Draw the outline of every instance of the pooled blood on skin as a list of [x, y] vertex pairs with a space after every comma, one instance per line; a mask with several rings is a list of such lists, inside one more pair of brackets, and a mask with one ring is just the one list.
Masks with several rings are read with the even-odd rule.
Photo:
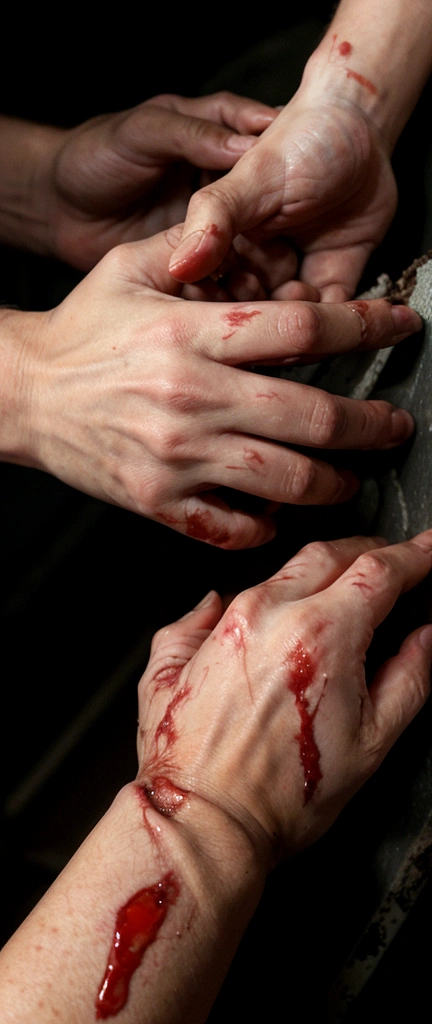
[[244, 310], [238, 310], [234, 310], [228, 313], [222, 315], [222, 319], [227, 323], [229, 327], [234, 329], [229, 333], [222, 336], [222, 340], [226, 340], [234, 334], [237, 328], [244, 326], [244, 324], [257, 315], [261, 315], [261, 310], [253, 310], [248, 312]]
[[169, 779], [163, 776], [158, 776], [151, 780], [150, 784], [144, 788], [145, 795], [152, 805], [161, 813], [166, 816], [173, 816], [182, 804], [184, 800], [188, 795], [188, 792], [173, 784]]
[[304, 776], [304, 806], [310, 801], [322, 776], [320, 765], [320, 752], [315, 740], [313, 725], [319, 702], [312, 713], [309, 708], [309, 701], [306, 695], [306, 690], [313, 680], [315, 673], [315, 667], [309, 653], [305, 649], [299, 640], [289, 656], [290, 673], [288, 683], [289, 690], [294, 694], [296, 706], [300, 719], [300, 731], [295, 737], [299, 745], [300, 753]]
[[186, 515], [186, 532], [187, 536], [217, 544], [224, 544], [229, 538], [229, 531], [225, 528], [215, 526], [212, 520], [211, 513], [207, 510], [196, 509], [194, 512]]
[[127, 1002], [130, 981], [133, 974], [139, 966], [147, 949], [155, 940], [170, 906], [175, 904], [180, 893], [180, 887], [172, 871], [168, 872], [160, 881], [151, 886], [142, 889], [132, 896], [126, 904], [118, 911], [115, 926], [115, 932], [110, 951], [106, 970], [96, 1002], [96, 1019], [106, 1019], [111, 1016], [117, 1015]]
[[362, 75], [350, 69], [346, 69], [346, 76], [353, 79], [368, 90], [371, 94], [376, 95], [377, 93], [377, 88], [373, 85], [374, 84]]
[[352, 46], [348, 41], [344, 41], [339, 44], [338, 50], [339, 49], [340, 56], [348, 56], [351, 54], [352, 50]]

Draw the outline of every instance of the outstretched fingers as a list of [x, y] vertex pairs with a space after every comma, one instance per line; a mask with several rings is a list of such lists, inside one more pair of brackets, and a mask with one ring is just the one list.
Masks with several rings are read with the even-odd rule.
[[275, 584], [280, 584], [279, 592], [283, 601], [296, 601], [306, 598], [324, 590], [335, 582], [356, 560], [363, 553], [385, 547], [387, 543], [384, 538], [355, 536], [331, 541], [315, 541], [303, 547], [276, 573], [261, 585], [262, 589], [269, 587], [273, 589]]
[[366, 638], [370, 638], [377, 627], [390, 612], [400, 594], [411, 589], [422, 581], [430, 571], [432, 564], [432, 530], [428, 530], [406, 542], [362, 554], [333, 586], [329, 592], [329, 602], [335, 602], [339, 609], [350, 608], [357, 622], [361, 627]]

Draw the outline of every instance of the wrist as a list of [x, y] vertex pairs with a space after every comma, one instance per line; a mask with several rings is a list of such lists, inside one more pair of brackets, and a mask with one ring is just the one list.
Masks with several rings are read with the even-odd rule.
[[0, 460], [31, 466], [39, 465], [33, 449], [32, 412], [34, 375], [33, 369], [37, 359], [38, 343], [40, 321], [44, 314], [6, 309], [0, 309], [0, 347], [2, 371], [0, 377]]
[[418, 99], [432, 69], [432, 49], [430, 45], [432, 26], [432, 7], [423, 0], [414, 0], [414, 8], [405, 4], [403, 0], [392, 0], [391, 6], [386, 0], [367, 0], [361, 8], [354, 0], [342, 0], [331, 25], [317, 48], [307, 62], [299, 92], [308, 96], [309, 102], [321, 104], [328, 102], [350, 106], [369, 118], [378, 132], [385, 147], [390, 154]]
[[36, 124], [6, 117], [0, 117], [0, 240], [5, 244], [20, 248], [25, 248], [43, 255], [52, 255], [51, 232], [52, 207], [53, 201], [52, 170], [56, 154], [67, 132], [58, 128]]

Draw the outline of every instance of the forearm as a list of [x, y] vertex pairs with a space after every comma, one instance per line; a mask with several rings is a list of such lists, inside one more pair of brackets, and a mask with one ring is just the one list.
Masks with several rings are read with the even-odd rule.
[[386, 145], [391, 152], [419, 97], [432, 68], [432, 5], [429, 0], [415, 0], [410, 4], [400, 0], [342, 0], [323, 39], [306, 66], [303, 83], [309, 90], [329, 94], [360, 106], [372, 119], [378, 128]]
[[[9, 1024], [63, 1024], [85, 1024], [114, 1016], [121, 1010], [124, 1024], [140, 1024], [144, 1018], [150, 1024], [178, 1024], [205, 1021], [240, 938], [260, 896], [264, 879], [256, 854], [245, 834], [219, 811], [199, 799], [186, 797], [175, 819], [163, 816], [151, 805], [138, 785], [127, 786], [31, 915], [6, 946], [0, 957], [0, 998], [3, 1020]], [[123, 965], [112, 948], [117, 926], [123, 943]], [[122, 910], [129, 903], [129, 933], [124, 919], [119, 925]], [[135, 959], [129, 952], [142, 944]], [[162, 896], [155, 900], [155, 886]]]
[[44, 254], [51, 253], [50, 240], [49, 218], [51, 199], [51, 179], [53, 155], [66, 133], [59, 129], [1, 116], [0, 121], [0, 242]]
[[37, 337], [37, 329], [44, 314], [0, 308], [0, 357], [1, 363], [0, 386], [0, 460], [30, 466], [39, 466], [33, 447], [34, 436], [31, 427], [31, 413], [33, 402], [33, 378], [32, 369], [37, 359], [38, 342]]

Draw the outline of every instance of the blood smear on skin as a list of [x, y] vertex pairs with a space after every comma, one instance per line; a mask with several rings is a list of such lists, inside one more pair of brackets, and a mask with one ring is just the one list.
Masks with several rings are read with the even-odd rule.
[[306, 695], [306, 690], [313, 680], [315, 669], [309, 654], [299, 641], [289, 658], [290, 670], [288, 687], [294, 695], [296, 706], [300, 719], [300, 731], [295, 737], [299, 745], [304, 777], [304, 805], [310, 801], [322, 776], [320, 764], [320, 752], [315, 739], [313, 726], [318, 704], [312, 714], [309, 709], [309, 701]]
[[175, 904], [180, 891], [179, 885], [171, 871], [157, 883], [136, 893], [118, 912], [115, 927], [115, 933], [108, 959], [107, 967], [96, 1002], [96, 1019], [105, 1019], [117, 1015], [127, 1002], [131, 977], [140, 964], [146, 950], [155, 940], [168, 911], [169, 906]]

